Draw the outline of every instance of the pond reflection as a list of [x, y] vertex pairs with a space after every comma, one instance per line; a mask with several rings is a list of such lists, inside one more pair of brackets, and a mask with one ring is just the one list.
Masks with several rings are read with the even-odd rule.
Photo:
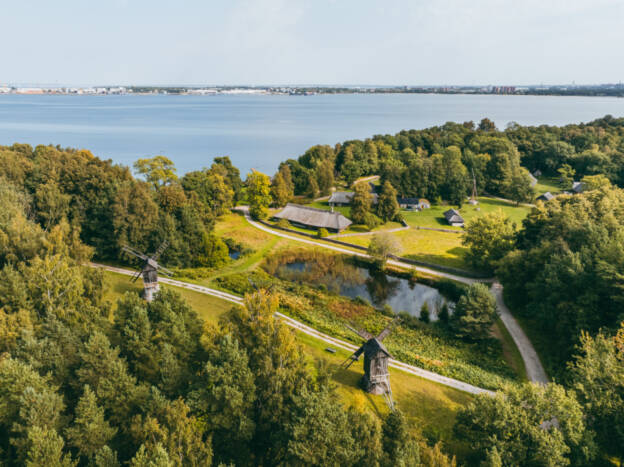
[[[352, 266], [357, 274], [350, 273], [345, 277], [334, 277], [318, 281], [330, 289], [346, 297], [355, 298], [359, 297], [371, 303], [378, 308], [388, 304], [396, 312], [405, 311], [414, 316], [420, 316], [420, 311], [424, 303], [427, 303], [432, 321], [438, 320], [437, 313], [446, 302], [452, 312], [453, 303], [445, 299], [437, 289], [402, 278], [392, 276], [378, 270]], [[314, 266], [309, 263], [299, 261], [283, 265], [278, 269], [278, 275], [285, 279], [309, 281], [305, 280], [306, 272], [311, 270]]]

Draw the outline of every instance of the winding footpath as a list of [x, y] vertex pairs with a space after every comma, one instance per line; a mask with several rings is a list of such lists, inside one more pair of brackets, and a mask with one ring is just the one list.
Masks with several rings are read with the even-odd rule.
[[[502, 285], [495, 281], [490, 290], [496, 300], [499, 316], [510, 334], [522, 357], [526, 370], [528, 381], [544, 384], [548, 382], [548, 378], [536, 352], [530, 341], [503, 301]], [[301, 237], [281, 231], [271, 229], [253, 220], [250, 216], [246, 206], [239, 206], [237, 210], [243, 212], [247, 221], [254, 227], [271, 234], [299, 242], [313, 245], [346, 254], [369, 258], [371, 257], [366, 253]], [[477, 282], [484, 282], [477, 279], [468, 278], [420, 266], [416, 266], [395, 260], [388, 260], [388, 264], [399, 267], [411, 269], [431, 275], [449, 279], [466, 284], [471, 284]]]
[[[440, 375], [406, 363], [391, 359], [389, 365], [394, 368], [449, 387], [473, 394], [481, 394], [483, 393], [493, 395], [493, 391], [477, 387], [464, 382]], [[318, 331], [300, 322], [281, 313], [277, 312], [274, 314], [281, 319], [284, 323], [297, 330], [331, 345], [351, 352], [357, 350], [357, 346], [342, 340], [334, 338]], [[190, 283], [167, 278], [159, 277], [158, 281], [162, 283], [198, 292], [204, 294], [213, 296], [238, 305], [243, 305], [243, 298], [229, 293]], [[91, 266], [103, 269], [112, 272], [129, 276], [134, 276], [136, 271], [115, 267], [95, 263], [91, 263]]]

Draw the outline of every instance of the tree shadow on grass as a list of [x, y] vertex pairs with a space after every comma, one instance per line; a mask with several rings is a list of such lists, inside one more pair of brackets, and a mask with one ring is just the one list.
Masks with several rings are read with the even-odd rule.
[[384, 403], [383, 398], [380, 396], [373, 395], [364, 391], [360, 383], [363, 375], [363, 372], [356, 369], [342, 369], [336, 364], [333, 369], [333, 374], [332, 379], [336, 382], [342, 385], [353, 388], [362, 392], [370, 404], [377, 416], [382, 417], [384, 416], [378, 405], [380, 401]]

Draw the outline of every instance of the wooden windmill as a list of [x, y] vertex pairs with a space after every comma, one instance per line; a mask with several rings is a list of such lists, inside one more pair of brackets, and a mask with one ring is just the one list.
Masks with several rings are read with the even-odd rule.
[[388, 361], [392, 356], [382, 343], [383, 339], [389, 335], [393, 327], [400, 319], [396, 318], [376, 337], [363, 330], [357, 330], [349, 326], [346, 327], [365, 340], [365, 343], [346, 360], [341, 366], [346, 369], [355, 362], [359, 360], [360, 355], [364, 354], [364, 375], [362, 379], [362, 385], [367, 392], [374, 394], [383, 394], [390, 408], [394, 409], [394, 404], [389, 380]]
[[135, 282], [139, 276], [143, 276], [144, 291], [143, 295], [146, 301], [151, 302], [159, 289], [158, 280], [158, 272], [160, 271], [166, 275], [172, 276], [173, 272], [165, 268], [157, 262], [158, 259], [163, 252], [168, 247], [168, 242], [165, 240], [151, 257], [143, 254], [137, 250], [125, 245], [122, 248], [123, 251], [142, 260], [143, 264], [141, 268], [133, 278], [131, 282]]
[[471, 197], [469, 201], [469, 204], [473, 205], [477, 205], [478, 204], [477, 197], [477, 190], [476, 179], [474, 173], [474, 169], [472, 170], [473, 180], [473, 185]]

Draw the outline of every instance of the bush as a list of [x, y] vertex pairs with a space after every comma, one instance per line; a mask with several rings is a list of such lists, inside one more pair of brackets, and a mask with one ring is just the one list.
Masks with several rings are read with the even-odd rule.
[[390, 305], [389, 304], [385, 304], [381, 310], [380, 310], [385, 316], [394, 317], [395, 315], [394, 311]]
[[430, 312], [429, 307], [427, 302], [425, 301], [421, 307], [419, 317], [420, 320], [425, 323], [429, 323], [430, 321]]
[[367, 213], [365, 217], [365, 222], [364, 222], [366, 226], [369, 230], [372, 230], [378, 226], [382, 223], [381, 219], [375, 215], [371, 213]]
[[322, 238], [328, 237], [329, 236], [329, 232], [324, 228], [320, 228], [317, 232], [317, 237]]
[[285, 229], [289, 229], [291, 226], [289, 221], [285, 219], [281, 219], [276, 223], [277, 227]]
[[448, 323], [450, 317], [448, 305], [445, 302], [442, 306], [438, 315], [438, 318], [440, 322], [445, 324]]
[[250, 279], [257, 287], [264, 288], [269, 286], [272, 281], [272, 278], [262, 270], [256, 270], [250, 273], [236, 273], [220, 277], [216, 279], [217, 284], [221, 287], [232, 292], [242, 295], [253, 292], [255, 290], [254, 286], [250, 283]]

